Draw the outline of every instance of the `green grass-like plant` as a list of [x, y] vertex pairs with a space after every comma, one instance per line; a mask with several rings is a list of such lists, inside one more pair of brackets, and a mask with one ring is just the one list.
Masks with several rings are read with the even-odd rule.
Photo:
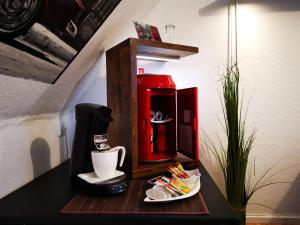
[[246, 119], [249, 103], [243, 115], [243, 97], [240, 97], [239, 93], [240, 73], [237, 63], [232, 63], [227, 67], [222, 79], [222, 95], [221, 99], [222, 105], [222, 109], [225, 123], [224, 128], [228, 142], [224, 145], [219, 137], [218, 139], [219, 145], [218, 149], [211, 139], [207, 138], [208, 142], [208, 146], [212, 151], [220, 166], [224, 177], [227, 199], [233, 208], [242, 212], [242, 218], [241, 224], [245, 224], [245, 210], [249, 200], [255, 192], [267, 186], [277, 183], [287, 183], [285, 182], [273, 182], [271, 178], [272, 178], [279, 172], [271, 173], [273, 166], [268, 169], [261, 175], [257, 178], [255, 175], [255, 159], [249, 165], [249, 157], [255, 138], [255, 129], [247, 135], [246, 132]]
[[222, 169], [225, 180], [226, 192], [228, 200], [234, 208], [245, 208], [245, 207], [250, 197], [245, 189], [248, 159], [254, 140], [255, 134], [254, 130], [247, 138], [245, 132], [245, 118], [242, 118], [242, 101], [240, 101], [239, 91], [240, 75], [238, 67], [236, 63], [232, 65], [227, 67], [222, 81], [223, 93], [223, 102], [222, 106], [225, 123], [226, 133], [228, 142], [227, 145], [227, 149], [222, 147], [222, 151], [221, 155], [216, 154]]

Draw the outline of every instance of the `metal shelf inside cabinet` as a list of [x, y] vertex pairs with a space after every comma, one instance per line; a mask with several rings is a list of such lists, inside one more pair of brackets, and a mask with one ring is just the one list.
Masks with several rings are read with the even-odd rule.
[[169, 122], [173, 120], [173, 118], [166, 118], [168, 119], [160, 120], [151, 120], [151, 123], [155, 123], [160, 124]]

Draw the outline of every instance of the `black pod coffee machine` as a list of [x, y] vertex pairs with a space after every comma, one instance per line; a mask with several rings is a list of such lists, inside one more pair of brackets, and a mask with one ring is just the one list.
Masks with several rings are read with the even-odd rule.
[[111, 116], [111, 109], [105, 106], [95, 104], [87, 103], [83, 103], [76, 105], [75, 110], [76, 125], [72, 150], [70, 172], [71, 180], [75, 183], [79, 184], [86, 191], [92, 194], [106, 194], [104, 193], [115, 194], [121, 192], [127, 188], [127, 182], [126, 175], [104, 182], [100, 184], [91, 184], [84, 181], [77, 176], [78, 174], [92, 172], [93, 170], [92, 162], [91, 157], [91, 151], [95, 150], [94, 139], [94, 135], [98, 135], [107, 134], [109, 123], [113, 120]]
[[76, 105], [75, 110], [76, 125], [74, 138], [71, 159], [71, 178], [77, 177], [77, 174], [89, 172], [93, 171], [91, 159], [91, 152], [95, 147], [93, 141], [94, 135], [106, 134], [110, 121], [112, 121], [111, 113], [111, 109], [105, 106], [88, 103], [84, 103]]

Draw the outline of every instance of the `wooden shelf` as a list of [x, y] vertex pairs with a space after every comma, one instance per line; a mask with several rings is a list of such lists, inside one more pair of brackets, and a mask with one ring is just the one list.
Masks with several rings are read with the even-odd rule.
[[136, 54], [139, 55], [150, 56], [167, 58], [178, 59], [198, 53], [198, 49], [199, 48], [190, 46], [175, 44], [160, 42], [158, 42], [136, 39], [131, 38], [131, 41], [137, 46], [136, 49]]
[[[113, 47], [106, 52], [107, 74], [107, 106], [112, 109], [113, 122], [110, 123], [108, 132], [109, 136], [109, 141], [112, 146], [120, 145], [125, 146], [126, 150], [125, 167], [128, 168], [127, 173], [132, 175], [133, 178], [166, 171], [166, 166], [173, 164], [175, 162], [164, 162], [149, 164], [143, 164], [138, 162], [138, 118], [137, 95], [137, 55], [168, 58], [173, 59], [178, 59], [198, 53], [198, 48], [190, 46], [153, 41], [143, 40], [133, 38], [129, 38]], [[177, 157], [177, 160], [186, 163], [198, 164], [200, 161]]]
[[113, 51], [117, 48], [119, 48], [127, 44], [129, 44], [134, 48], [135, 52], [136, 55], [140, 55], [158, 57], [169, 58], [174, 59], [178, 59], [198, 53], [198, 49], [199, 48], [190, 46], [184, 45], [175, 44], [162, 42], [146, 40], [143, 40], [135, 38], [130, 38], [117, 45], [109, 50], [107, 51]]
[[151, 163], [139, 163], [137, 169], [132, 170], [132, 176], [135, 177], [140, 177], [145, 175], [146, 174], [154, 174], [163, 173], [168, 171], [168, 166], [175, 165], [176, 165], [176, 162], [180, 162], [183, 166], [185, 169], [189, 169], [197, 167], [201, 164], [199, 160], [194, 160], [180, 153], [177, 153], [177, 156], [172, 160], [163, 162]]

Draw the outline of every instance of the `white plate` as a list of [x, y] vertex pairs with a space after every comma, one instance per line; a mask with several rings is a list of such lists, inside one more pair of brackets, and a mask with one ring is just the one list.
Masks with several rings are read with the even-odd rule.
[[[188, 198], [198, 193], [200, 189], [201, 185], [200, 178], [201, 174], [200, 174], [198, 169], [194, 170], [188, 171], [185, 171], [192, 177], [187, 179], [186, 180], [195, 179], [195, 180], [194, 184], [190, 184], [193, 186], [190, 186], [191, 190], [188, 194], [186, 194], [176, 197], [171, 197], [167, 199], [164, 199], [154, 200], [147, 197], [144, 200], [144, 202], [149, 202], [153, 203], [166, 202], [174, 201], [183, 199]], [[181, 179], [184, 183], [186, 179]], [[188, 181], [187, 183], [189, 183]]]
[[95, 174], [95, 172], [86, 173], [78, 174], [77, 176], [86, 181], [89, 183], [93, 184], [95, 183], [99, 183], [112, 179], [123, 175], [124, 173], [124, 172], [117, 170], [116, 170], [114, 174], [110, 177], [103, 178], [99, 177]]

